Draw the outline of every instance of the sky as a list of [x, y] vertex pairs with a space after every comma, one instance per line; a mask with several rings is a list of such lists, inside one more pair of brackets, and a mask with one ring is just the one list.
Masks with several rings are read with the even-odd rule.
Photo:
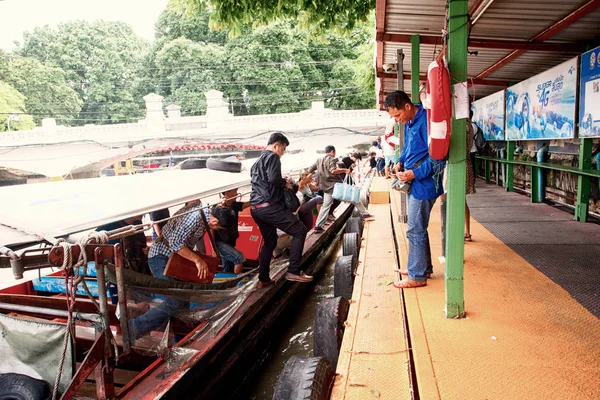
[[129, 24], [138, 35], [148, 40], [154, 40], [154, 24], [161, 11], [166, 7], [168, 0], [0, 0], [0, 48], [6, 51], [11, 51], [14, 47], [13, 41], [17, 40], [22, 43], [23, 31], [31, 31], [36, 26], [50, 25], [55, 26], [59, 23], [74, 20], [86, 20], [91, 21], [101, 19], [107, 21], [121, 21]]

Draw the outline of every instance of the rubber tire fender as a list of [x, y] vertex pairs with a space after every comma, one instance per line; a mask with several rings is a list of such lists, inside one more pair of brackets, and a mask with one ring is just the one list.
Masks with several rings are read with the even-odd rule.
[[329, 298], [322, 301], [318, 304], [314, 322], [313, 353], [314, 357], [323, 357], [327, 359], [330, 364], [335, 369], [337, 365], [345, 327], [344, 323], [347, 319], [349, 308], [349, 303], [345, 298], [340, 296], [340, 297]]
[[202, 169], [207, 167], [207, 160], [205, 159], [188, 159], [183, 161], [180, 165], [180, 169], [182, 170], [197, 169]]
[[359, 235], [356, 231], [351, 233], [345, 233], [343, 237], [342, 252], [343, 256], [353, 255], [357, 258], [359, 253], [360, 239]]
[[210, 158], [206, 161], [206, 165], [208, 169], [219, 171], [240, 173], [242, 169], [242, 165], [239, 160], [219, 159], [214, 158]]
[[7, 373], [3, 374], [0, 374], [0, 400], [45, 400], [50, 398], [52, 393], [50, 385], [45, 381], [21, 374], [15, 373]]
[[362, 217], [352, 217], [347, 220], [345, 233], [357, 233], [360, 237], [362, 230]]
[[349, 301], [352, 296], [356, 258], [355, 255], [349, 255], [345, 256], [339, 256], [334, 267], [334, 297], [340, 297], [340, 296]]
[[329, 400], [334, 378], [335, 371], [325, 358], [318, 357], [292, 356], [286, 363], [278, 379], [272, 400]]

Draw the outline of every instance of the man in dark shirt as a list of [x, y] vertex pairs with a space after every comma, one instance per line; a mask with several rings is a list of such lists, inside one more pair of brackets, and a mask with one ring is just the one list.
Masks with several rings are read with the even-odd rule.
[[288, 271], [285, 276], [287, 280], [302, 282], [312, 282], [312, 277], [305, 274], [300, 269], [301, 259], [307, 230], [293, 212], [283, 206], [283, 190], [288, 184], [281, 174], [281, 158], [290, 142], [281, 132], [275, 132], [269, 138], [267, 148], [262, 153], [251, 169], [251, 180], [252, 188], [250, 200], [251, 208], [251, 215], [258, 225], [264, 240], [259, 259], [259, 289], [272, 284], [269, 274], [272, 255], [277, 243], [277, 228], [293, 237], [291, 244]]

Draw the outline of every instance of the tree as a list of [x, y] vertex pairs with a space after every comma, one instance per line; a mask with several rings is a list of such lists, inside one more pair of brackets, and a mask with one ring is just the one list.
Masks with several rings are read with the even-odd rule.
[[26, 114], [25, 101], [25, 96], [24, 96], [11, 86], [5, 82], [0, 81], [0, 131], [8, 131], [8, 120], [12, 113], [13, 114], [18, 115], [19, 120], [10, 122], [11, 130], [26, 130], [31, 129], [36, 126], [31, 116]]
[[22, 56], [34, 58], [45, 64], [62, 68], [65, 72], [68, 83], [78, 94], [83, 102], [78, 123], [112, 123], [134, 121], [142, 115], [143, 99], [134, 97], [133, 84], [136, 80], [145, 51], [149, 46], [145, 41], [135, 35], [130, 26], [120, 22], [97, 22], [74, 21], [61, 24], [55, 29], [48, 26], [37, 27], [31, 32], [24, 33], [24, 42], [20, 52]]
[[209, 7], [215, 10], [211, 16], [211, 23], [213, 27], [222, 28], [229, 28], [233, 34], [239, 34], [243, 25], [248, 24], [256, 26], [287, 18], [297, 18], [301, 25], [313, 28], [322, 33], [328, 30], [336, 30], [340, 32], [349, 32], [359, 23], [367, 20], [371, 11], [375, 9], [375, 0], [351, 0], [285, 1], [261, 0], [173, 0], [174, 6], [185, 11], [187, 15], [197, 15], [203, 10]]
[[34, 122], [38, 123], [44, 118], [56, 118], [60, 124], [70, 124], [77, 116], [81, 110], [82, 101], [74, 90], [67, 84], [64, 71], [57, 67], [45, 66], [33, 58], [15, 57], [9, 65], [6, 75], [5, 80], [25, 96], [25, 107], [34, 118]]
[[210, 17], [213, 12], [211, 9], [204, 9], [197, 13], [189, 16], [184, 15], [183, 10], [171, 7], [167, 7], [159, 16], [155, 26], [155, 32], [156, 40], [163, 43], [180, 38], [185, 38], [195, 42], [204, 43], [210, 43], [224, 45], [227, 41], [228, 31], [224, 29], [218, 30], [209, 28], [209, 21]]
[[174, 103], [182, 107], [182, 115], [198, 115], [206, 112], [206, 103], [204, 93], [212, 89], [218, 89], [222, 88], [222, 82], [231, 81], [231, 75], [228, 67], [225, 49], [221, 46], [197, 43], [185, 38], [178, 38], [164, 45], [162, 49], [155, 54], [155, 62], [156, 68], [154, 77], [158, 82], [162, 82], [161, 86], [156, 87], [156, 92], [164, 96], [167, 103]]

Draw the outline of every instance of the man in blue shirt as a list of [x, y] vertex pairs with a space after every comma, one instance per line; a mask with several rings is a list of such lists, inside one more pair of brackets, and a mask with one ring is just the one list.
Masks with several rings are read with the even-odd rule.
[[427, 231], [431, 210], [437, 198], [443, 193], [442, 176], [445, 161], [438, 161], [429, 157], [428, 148], [427, 116], [425, 109], [421, 106], [412, 104], [407, 94], [402, 91], [395, 91], [388, 95], [385, 100], [384, 106], [390, 115], [396, 122], [405, 124], [405, 144], [395, 167], [405, 170], [396, 174], [402, 182], [411, 182], [411, 188], [408, 198], [408, 222], [407, 237], [409, 244], [407, 269], [399, 272], [409, 277], [393, 284], [398, 288], [408, 288], [424, 286], [433, 269], [429, 239]]

